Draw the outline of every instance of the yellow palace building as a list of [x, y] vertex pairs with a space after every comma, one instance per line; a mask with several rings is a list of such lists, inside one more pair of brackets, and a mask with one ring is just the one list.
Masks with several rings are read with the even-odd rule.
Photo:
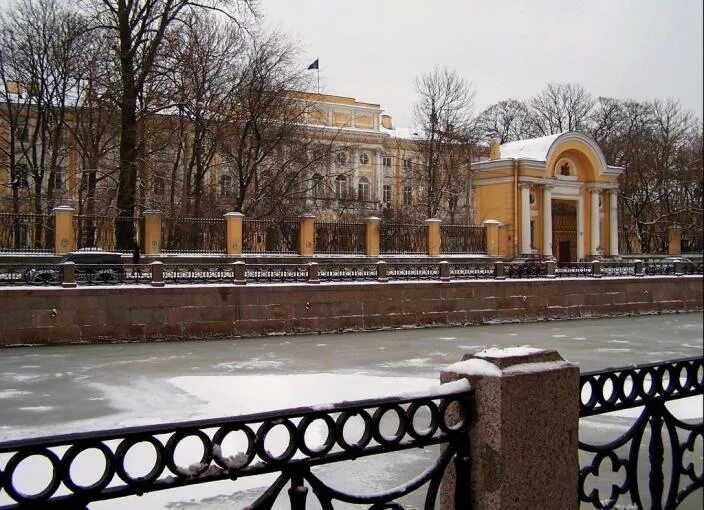
[[624, 168], [608, 165], [601, 150], [592, 138], [580, 132], [566, 132], [560, 134], [491, 146], [489, 160], [472, 163], [473, 177], [475, 221], [498, 227], [498, 253], [505, 258], [539, 256], [547, 258], [555, 257], [560, 262], [575, 261], [596, 257], [618, 257], [618, 179]]

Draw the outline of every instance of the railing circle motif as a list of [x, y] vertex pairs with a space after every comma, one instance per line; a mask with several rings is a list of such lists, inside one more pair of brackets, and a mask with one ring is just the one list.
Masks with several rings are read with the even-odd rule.
[[[289, 419], [279, 419], [277, 420], [266, 421], [261, 425], [256, 434], [256, 443], [255, 441], [257, 455], [265, 462], [269, 464], [276, 464], [283, 463], [291, 459], [298, 448], [295, 441], [296, 433], [296, 427]], [[289, 436], [287, 445], [283, 452], [279, 455], [272, 455], [266, 448], [266, 441], [267, 437], [273, 429], [279, 425], [283, 426], [287, 431]]]
[[[407, 409], [409, 425], [408, 433], [415, 439], [419, 439], [431, 437], [436, 433], [440, 419], [437, 405], [432, 400], [423, 400], [419, 401], [414, 401]], [[415, 418], [417, 413], [423, 408], [427, 408], [430, 413], [430, 420], [427, 428], [420, 430], [416, 429]]]
[[[319, 413], [305, 416], [299, 422], [296, 433], [296, 441], [301, 452], [312, 458], [318, 457], [328, 454], [335, 444], [335, 431], [336, 425], [334, 420], [330, 415], [323, 413]], [[306, 433], [309, 427], [314, 423], [320, 421], [324, 422], [326, 429], [326, 434], [324, 440], [319, 448], [314, 448], [309, 445], [306, 439]]]
[[[408, 427], [406, 414], [400, 405], [385, 405], [376, 409], [372, 416], [373, 430], [373, 439], [382, 445], [391, 445], [396, 444], [402, 440], [406, 433]], [[391, 436], [384, 435], [381, 429], [381, 421], [390, 413], [395, 414], [398, 421], [395, 433]]]
[[439, 421], [439, 426], [442, 432], [450, 434], [458, 432], [464, 429], [467, 424], [468, 417], [463, 413], [456, 411], [462, 408], [462, 402], [458, 399], [448, 399], [450, 398], [441, 400], [438, 412], [441, 418]]
[[[46, 448], [36, 448], [17, 453], [11, 457], [6, 466], [4, 476], [8, 483], [3, 483], [3, 486], [9, 496], [20, 503], [40, 502], [49, 499], [59, 487], [61, 482], [60, 474], [60, 461], [57, 455], [53, 451]], [[51, 465], [51, 478], [44, 488], [40, 491], [34, 494], [26, 494], [21, 492], [15, 487], [14, 480], [14, 474], [17, 469], [23, 462], [32, 457], [42, 457], [47, 459]]]
[[[216, 464], [226, 470], [241, 469], [250, 464], [254, 457], [256, 437], [253, 431], [247, 425], [235, 425], [233, 426], [227, 426], [219, 428], [215, 433], [212, 440], [213, 448], [213, 458]], [[244, 452], [239, 452], [234, 456], [226, 456], [223, 451], [223, 444], [229, 433], [243, 432], [247, 441], [247, 446]], [[236, 457], [239, 453], [244, 453], [244, 459]]]
[[[371, 417], [366, 410], [361, 409], [354, 411], [342, 411], [339, 415], [336, 421], [336, 430], [335, 435], [337, 443], [346, 451], [362, 450], [369, 443], [372, 437], [373, 422]], [[345, 428], [350, 419], [356, 416], [362, 417], [363, 423], [363, 429], [359, 440], [353, 443], [348, 442], [345, 437]]]
[[[163, 471], [165, 467], [164, 459], [165, 455], [164, 445], [152, 436], [140, 436], [138, 437], [131, 437], [124, 440], [119, 444], [116, 450], [115, 455], [116, 466], [115, 467], [117, 475], [129, 485], [138, 485], [144, 483], [150, 483], [157, 479]], [[130, 449], [140, 443], [147, 443], [153, 447], [155, 455], [154, 465], [145, 475], [134, 477], [128, 473], [125, 464], [127, 455]]]
[[[61, 460], [63, 473], [63, 482], [70, 490], [77, 493], [90, 492], [96, 492], [102, 490], [109, 484], [115, 473], [115, 455], [102, 441], [91, 441], [87, 443], [72, 445], [63, 456]], [[105, 465], [104, 469], [99, 478], [94, 482], [86, 486], [78, 483], [74, 480], [71, 471], [73, 464], [81, 454], [92, 450], [98, 450], [103, 457]]]
[[[169, 437], [165, 447], [166, 453], [166, 464], [171, 472], [182, 477], [197, 476], [204, 472], [209, 466], [212, 460], [212, 443], [207, 434], [201, 430], [194, 430], [186, 432], [178, 431]], [[203, 450], [200, 461], [192, 464], [185, 468], [176, 463], [176, 450], [181, 442], [189, 438], [196, 438], [201, 442]]]

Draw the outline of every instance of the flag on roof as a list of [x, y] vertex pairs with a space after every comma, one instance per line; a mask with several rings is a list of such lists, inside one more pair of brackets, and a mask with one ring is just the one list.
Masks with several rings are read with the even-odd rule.
[[315, 61], [308, 66], [307, 70], [319, 69], [319, 59], [316, 59]]

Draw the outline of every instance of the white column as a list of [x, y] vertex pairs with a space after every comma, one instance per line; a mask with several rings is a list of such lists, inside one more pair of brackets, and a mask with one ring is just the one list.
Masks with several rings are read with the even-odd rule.
[[543, 190], [543, 251], [542, 255], [545, 257], [553, 257], [552, 234], [552, 209], [551, 205], [552, 197], [552, 185], [544, 185]]
[[530, 210], [530, 184], [525, 183], [520, 185], [521, 191], [521, 254], [527, 254], [531, 253]]
[[591, 215], [591, 238], [590, 255], [598, 255], [598, 248], [600, 245], [600, 228], [599, 205], [600, 189], [590, 189], [591, 199]]
[[614, 257], [619, 255], [618, 244], [618, 215], [617, 194], [617, 190], [609, 190], [609, 228], [610, 236], [609, 255]]
[[577, 259], [582, 261], [585, 257], [585, 250], [584, 227], [584, 201], [581, 193], [577, 201]]

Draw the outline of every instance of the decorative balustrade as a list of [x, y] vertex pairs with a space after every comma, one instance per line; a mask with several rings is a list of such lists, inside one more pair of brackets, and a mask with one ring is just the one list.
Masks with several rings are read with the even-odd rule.
[[[615, 439], [607, 439], [601, 431], [598, 443], [580, 440], [579, 447], [581, 454], [579, 484], [580, 500], [597, 508], [642, 508], [675, 509], [696, 490], [704, 487], [704, 476], [701, 470], [701, 439], [704, 435], [704, 422], [678, 419], [667, 403], [679, 399], [704, 394], [704, 357], [686, 359], [590, 372], [581, 375], [580, 417], [584, 418], [640, 408], [630, 426]], [[617, 429], [623, 430], [622, 419]], [[701, 400], [693, 406], [701, 408]], [[648, 486], [643, 483], [647, 478]]]
[[554, 274], [556, 278], [593, 277], [593, 263], [589, 262], [561, 262], [556, 265]]
[[[275, 480], [248, 509], [270, 508], [287, 484], [291, 508], [305, 509], [308, 486], [322, 508], [333, 508], [338, 503], [363, 503], [374, 508], [400, 508], [399, 499], [425, 487], [425, 508], [435, 508], [441, 480], [452, 460], [459, 479], [468, 479], [469, 452], [467, 434], [471, 390], [465, 385], [450, 385], [433, 393], [410, 397], [394, 397], [205, 420], [46, 437], [0, 443], [0, 457], [4, 462], [0, 477], [1, 509], [58, 508], [86, 508], [94, 502], [218, 481], [233, 480], [269, 473], [278, 475]], [[353, 494], [329, 484], [315, 472], [318, 466], [439, 444], [445, 446], [438, 458], [419, 475], [395, 489], [365, 494]], [[33, 467], [32, 477], [45, 483], [30, 494], [22, 489], [22, 473], [28, 465]], [[457, 508], [467, 508], [469, 503], [468, 484], [457, 484], [454, 496]], [[140, 457], [140, 466], [136, 467], [128, 461], [139, 448], [151, 450], [154, 454]], [[94, 480], [87, 483], [74, 477], [77, 472], [95, 472]], [[97, 470], [90, 459], [97, 456], [101, 459]], [[186, 445], [198, 443], [197, 449]], [[306, 433], [315, 429], [315, 436]]]

